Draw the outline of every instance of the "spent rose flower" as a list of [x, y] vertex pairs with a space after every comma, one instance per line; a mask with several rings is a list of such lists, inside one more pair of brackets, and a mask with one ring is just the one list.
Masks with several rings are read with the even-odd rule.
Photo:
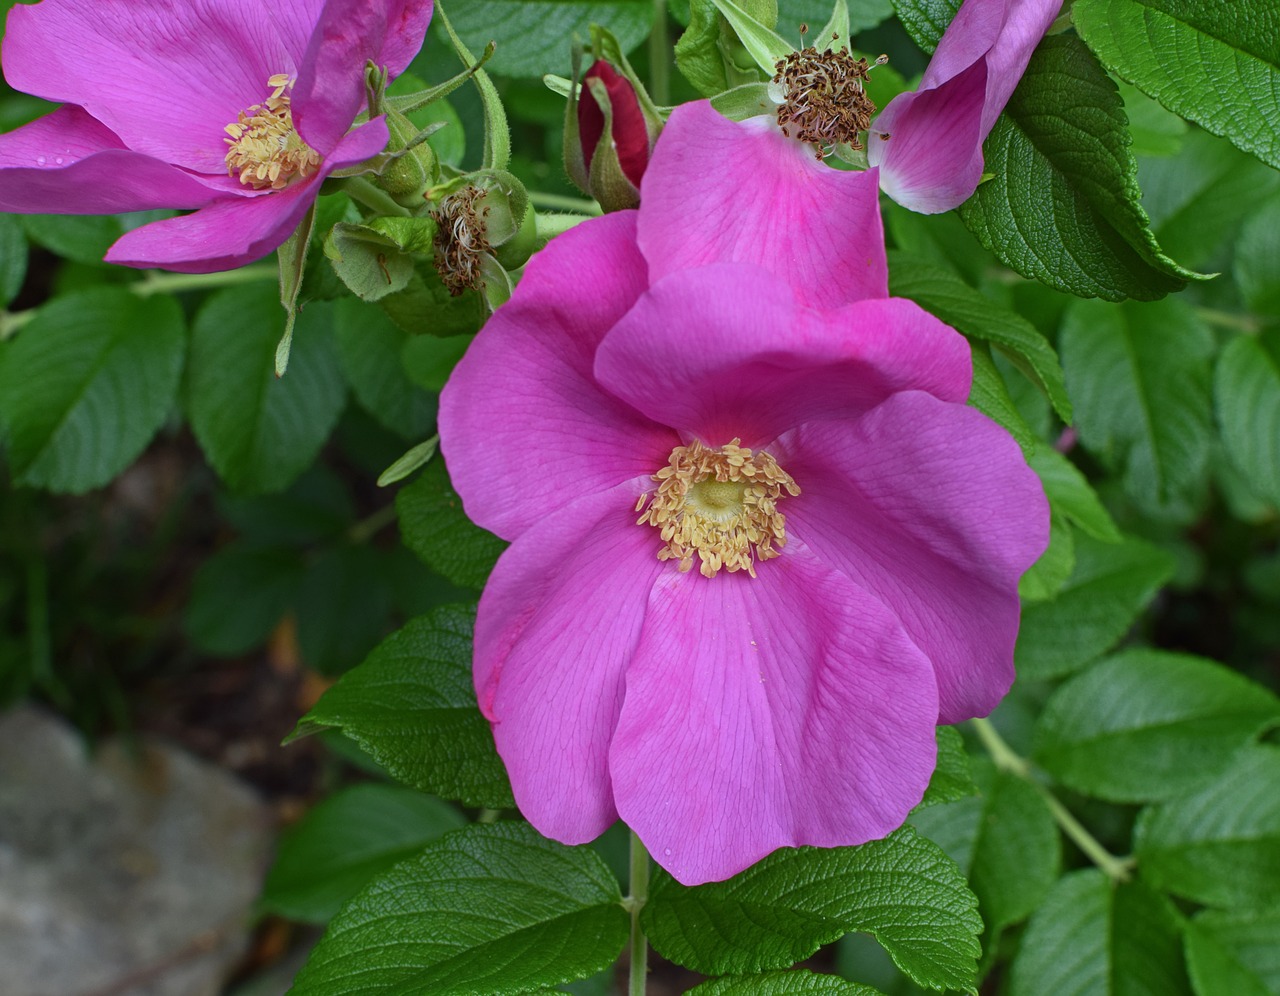
[[879, 168], [882, 189], [899, 204], [920, 213], [938, 213], [957, 207], [975, 192], [983, 173], [982, 145], [1026, 70], [1035, 47], [1060, 10], [1062, 0], [965, 0], [943, 35], [916, 91], [900, 94], [888, 103], [872, 122], [867, 144], [868, 163]]
[[11, 9], [1, 50], [4, 74], [11, 87], [64, 105], [51, 113], [0, 138], [0, 211], [82, 214], [109, 213], [160, 208], [196, 208], [196, 213], [155, 222], [127, 233], [109, 249], [107, 261], [199, 273], [234, 268], [271, 252], [291, 234], [330, 172], [365, 161], [385, 148], [389, 131], [381, 118], [352, 127], [365, 102], [365, 66], [370, 61], [397, 76], [420, 49], [432, 9], [432, 0], [47, 0]]
[[[891, 832], [921, 798], [935, 763], [935, 726], [989, 713], [1011, 684], [1019, 610], [1016, 582], [1048, 542], [1048, 508], [1040, 485], [1008, 433], [966, 404], [972, 373], [967, 342], [910, 301], [888, 298], [875, 175], [831, 171], [772, 127], [727, 122], [703, 103], [676, 109], [644, 177], [642, 207], [591, 220], [559, 237], [531, 261], [513, 297], [483, 328], [441, 394], [441, 441], [454, 485], [472, 519], [510, 541], [481, 596], [475, 641], [475, 685], [522, 812], [543, 834], [571, 844], [593, 839], [621, 815], [665, 868], [686, 885], [729, 877], [780, 846], [856, 844]], [[758, 185], [750, 199], [722, 169], [691, 175], [707, 156], [727, 156]]]

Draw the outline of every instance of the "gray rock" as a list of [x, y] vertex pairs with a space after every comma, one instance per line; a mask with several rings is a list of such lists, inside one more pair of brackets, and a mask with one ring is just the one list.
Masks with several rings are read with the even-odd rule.
[[271, 820], [264, 805], [230, 774], [170, 746], [143, 741], [134, 754], [117, 740], [104, 741], [91, 757], [78, 734], [60, 720], [30, 707], [0, 715], [0, 996], [214, 996], [243, 952], [271, 845]]

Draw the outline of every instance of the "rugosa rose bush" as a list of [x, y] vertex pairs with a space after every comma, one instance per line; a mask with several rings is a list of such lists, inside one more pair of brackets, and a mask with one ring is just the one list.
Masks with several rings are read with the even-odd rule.
[[0, 210], [14, 212], [109, 213], [157, 208], [197, 208], [193, 214], [155, 222], [127, 233], [112, 246], [105, 259], [126, 265], [198, 272], [235, 268], [271, 252], [290, 235], [332, 171], [360, 163], [384, 149], [389, 131], [381, 118], [353, 126], [365, 102], [365, 65], [370, 61], [397, 76], [420, 49], [432, 10], [432, 0], [296, 0], [274, 4], [258, 0], [98, 0], [94, 4], [47, 0], [35, 5], [14, 7], [7, 20], [2, 56], [5, 78], [13, 88], [65, 105], [0, 139]]
[[917, 90], [898, 95], [885, 106], [872, 122], [867, 144], [868, 162], [879, 169], [881, 185], [887, 194], [903, 206], [922, 213], [938, 213], [957, 207], [974, 194], [983, 173], [982, 145], [1024, 73], [1034, 49], [1060, 10], [1061, 0], [966, 0], [941, 38]]
[[[1012, 684], [1019, 578], [1048, 542], [1048, 508], [1039, 482], [1006, 431], [966, 404], [972, 373], [967, 342], [910, 301], [888, 298], [874, 176], [829, 171], [775, 130], [726, 122], [704, 103], [676, 110], [644, 177], [641, 209], [591, 221], [558, 238], [530, 264], [514, 296], [483, 329], [442, 393], [440, 422], [443, 451], [469, 517], [510, 541], [481, 598], [475, 638], [475, 684], [522, 812], [543, 834], [570, 843], [590, 840], [621, 815], [665, 868], [686, 885], [727, 878], [780, 846], [855, 844], [887, 834], [920, 801], [935, 764], [935, 725], [987, 714]], [[762, 193], [722, 212], [714, 198], [735, 198], [737, 184], [722, 174], [688, 172], [704, 148], [751, 160]], [[854, 220], [861, 240], [847, 257], [831, 250], [831, 232]]]

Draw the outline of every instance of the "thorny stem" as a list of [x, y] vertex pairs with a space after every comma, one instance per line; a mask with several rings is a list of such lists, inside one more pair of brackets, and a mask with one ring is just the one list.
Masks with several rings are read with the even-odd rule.
[[1135, 863], [1132, 857], [1119, 858], [1107, 851], [1046, 787], [1034, 778], [1030, 763], [1012, 750], [986, 718], [971, 719], [971, 725], [997, 767], [1012, 774], [1026, 782], [1042, 797], [1059, 827], [1095, 865], [1115, 883], [1128, 881]]
[[647, 942], [640, 923], [640, 914], [648, 898], [650, 863], [648, 851], [633, 830], [630, 841], [630, 894], [623, 900], [631, 918], [630, 949], [630, 966], [628, 996], [645, 996], [647, 968]]
[[650, 68], [650, 94], [654, 102], [660, 106], [666, 106], [669, 101], [669, 66], [668, 62], [670, 50], [668, 39], [666, 16], [667, 0], [653, 0], [653, 23], [649, 39], [648, 49]]

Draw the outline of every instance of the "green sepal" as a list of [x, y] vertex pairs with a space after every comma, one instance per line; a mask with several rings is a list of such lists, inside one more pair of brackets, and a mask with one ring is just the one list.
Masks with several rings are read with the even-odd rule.
[[366, 224], [338, 223], [331, 230], [324, 243], [324, 251], [338, 276], [355, 295], [363, 300], [373, 302], [405, 289], [414, 275], [413, 253], [429, 252], [437, 224], [430, 218], [383, 217], [373, 219]]

